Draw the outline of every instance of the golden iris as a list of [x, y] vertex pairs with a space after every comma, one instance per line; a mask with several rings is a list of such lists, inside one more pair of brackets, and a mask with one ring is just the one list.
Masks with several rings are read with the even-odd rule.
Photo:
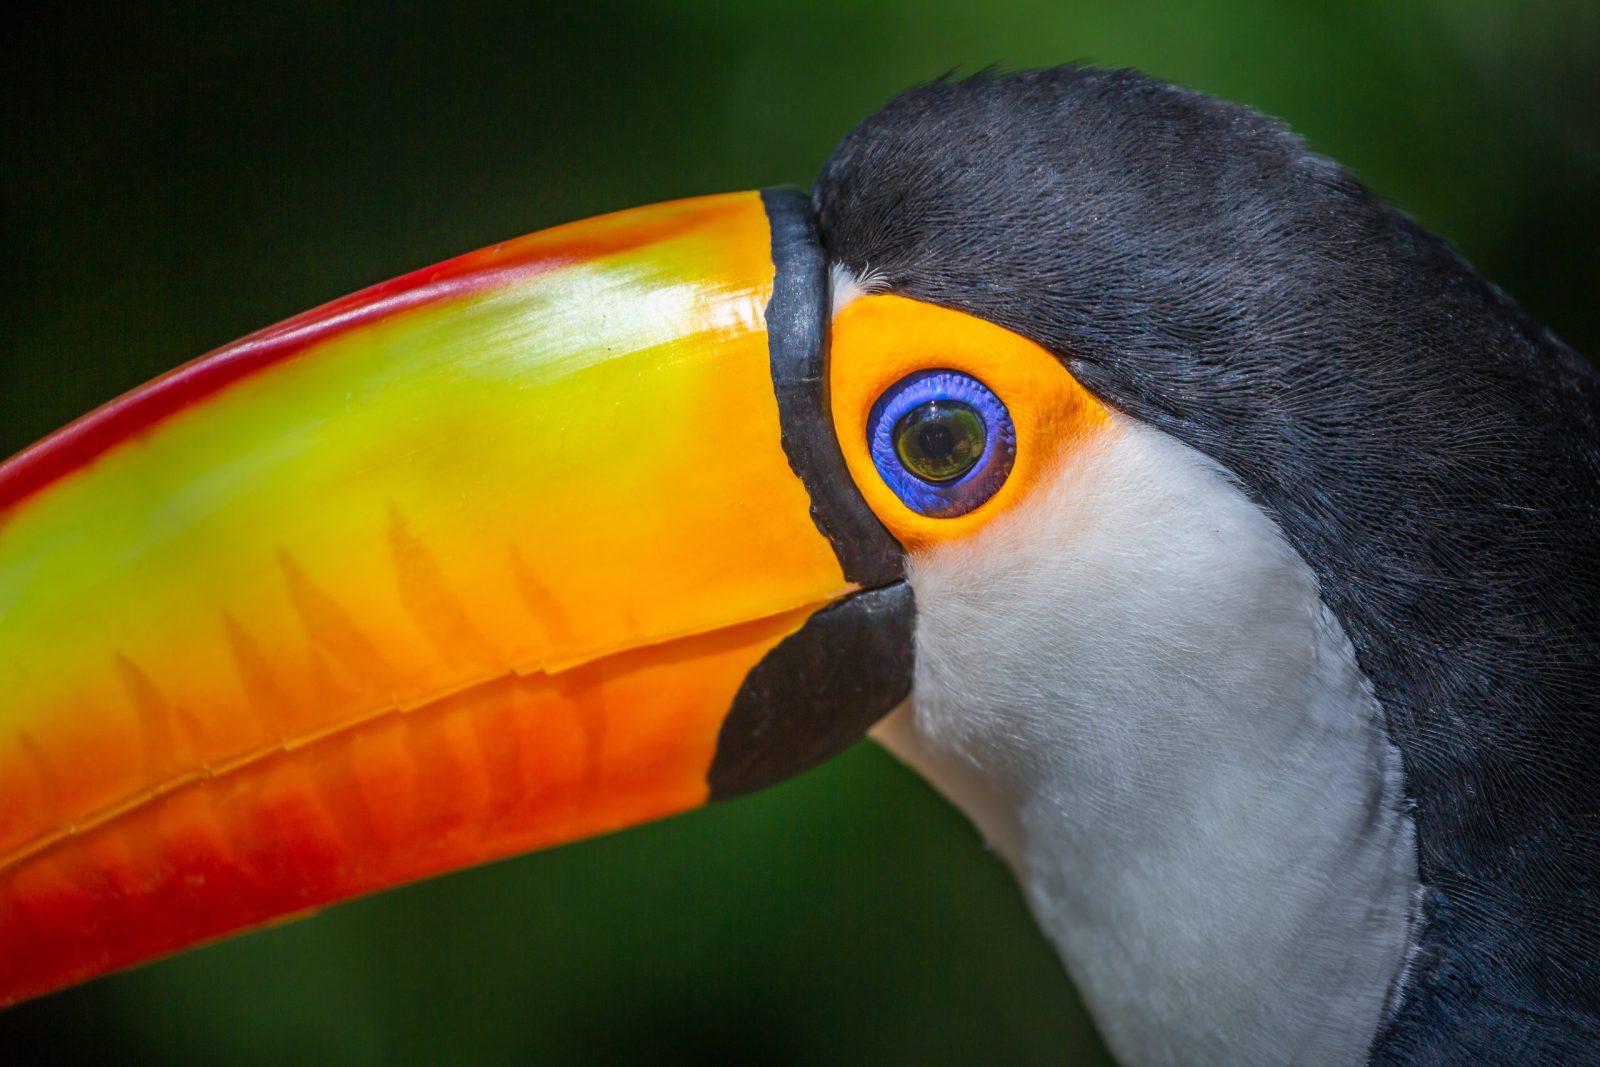
[[954, 481], [970, 471], [982, 456], [986, 442], [986, 429], [983, 419], [969, 404], [943, 398], [922, 404], [903, 415], [895, 426], [894, 439], [896, 452], [904, 467], [917, 477], [932, 484]]

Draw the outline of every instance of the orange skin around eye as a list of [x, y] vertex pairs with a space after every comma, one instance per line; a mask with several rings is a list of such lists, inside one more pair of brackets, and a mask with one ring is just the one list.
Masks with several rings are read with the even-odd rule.
[[[840, 310], [833, 321], [829, 376], [832, 416], [850, 474], [872, 510], [909, 551], [961, 539], [1029, 497], [1035, 485], [1065, 454], [1110, 425], [1109, 411], [1074, 379], [1057, 358], [1037, 344], [992, 323], [951, 309], [899, 296], [884, 294], [861, 297]], [[992, 497], [968, 513], [947, 519], [923, 515], [909, 508], [880, 476], [870, 455], [869, 413], [883, 392], [914, 371], [952, 369], [979, 379], [1005, 404], [1016, 430], [1016, 457], [1009, 477]]]

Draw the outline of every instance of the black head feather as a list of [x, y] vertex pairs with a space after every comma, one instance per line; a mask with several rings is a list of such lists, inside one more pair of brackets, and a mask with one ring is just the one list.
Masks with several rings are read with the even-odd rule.
[[1128, 72], [1065, 68], [934, 84], [905, 93], [848, 135], [826, 165], [814, 193], [825, 244], [833, 260], [881, 279], [891, 291], [970, 312], [1040, 342], [1105, 402], [1180, 439], [1229, 468], [1314, 570], [1377, 692], [1404, 760], [1418, 834], [1425, 926], [1399, 1011], [1374, 1044], [1374, 1063], [1594, 1062], [1600, 1031], [1600, 380], [1585, 362], [1430, 234], [1265, 116]]

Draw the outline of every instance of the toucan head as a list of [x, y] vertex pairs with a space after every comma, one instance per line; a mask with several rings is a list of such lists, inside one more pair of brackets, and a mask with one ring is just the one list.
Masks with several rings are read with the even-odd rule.
[[[1216, 954], [1268, 954], [1253, 978], [1317, 1004], [1329, 975], [1369, 983], [1352, 1041], [1369, 1042], [1419, 930], [1417, 838], [1450, 788], [1449, 760], [1409, 760], [1408, 738], [1442, 736], [1419, 716], [1478, 683], [1447, 664], [1461, 648], [1498, 671], [1527, 658], [1493, 629], [1526, 616], [1506, 591], [1542, 565], [1501, 553], [1480, 482], [1507, 485], [1558, 449], [1535, 418], [1469, 474], [1415, 460], [1451, 437], [1478, 457], [1510, 407], [1560, 406], [1530, 361], [1555, 343], [1449, 251], [1265, 118], [1136, 75], [1070, 69], [933, 84], [904, 96], [844, 139], [812, 193], [782, 188], [677, 201], [573, 223], [478, 251], [341, 299], [215, 351], [86, 416], [0, 468], [0, 1005], [151, 957], [408, 880], [637, 823], [770, 785], [830, 757], [890, 715], [883, 735], [964, 804], [1023, 877], [1032, 903], [1103, 1019], [1138, 999], [1152, 954], [1178, 973], [1171, 1013], [1222, 1011], [1194, 990], [1218, 991], [1242, 1029], [1279, 1019]], [[1359, 959], [1321, 957], [1312, 976], [1274, 939], [1274, 921], [1330, 940], [1361, 929]], [[1492, 569], [1498, 601], [1476, 596], [1470, 570]], [[1554, 494], [1548, 515], [1582, 517]]]

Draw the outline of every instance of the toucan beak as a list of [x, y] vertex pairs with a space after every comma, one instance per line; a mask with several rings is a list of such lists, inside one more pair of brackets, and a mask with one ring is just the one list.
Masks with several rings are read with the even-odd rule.
[[911, 610], [896, 547], [852, 492], [824, 413], [825, 274], [800, 194], [767, 191], [671, 203], [576, 223], [480, 251], [336, 302], [222, 349], [100, 410], [0, 468], [0, 1005], [234, 931], [404, 881], [666, 815], [782, 778], [848, 745], [907, 692]]

